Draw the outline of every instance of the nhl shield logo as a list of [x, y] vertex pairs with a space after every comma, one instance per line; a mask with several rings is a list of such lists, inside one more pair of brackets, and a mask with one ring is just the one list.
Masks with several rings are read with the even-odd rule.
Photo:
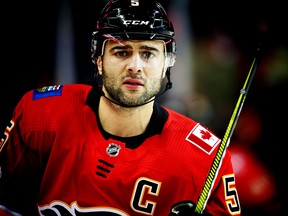
[[106, 153], [111, 157], [115, 157], [119, 154], [121, 147], [119, 145], [112, 143], [111, 144], [110, 143], [106, 149]]

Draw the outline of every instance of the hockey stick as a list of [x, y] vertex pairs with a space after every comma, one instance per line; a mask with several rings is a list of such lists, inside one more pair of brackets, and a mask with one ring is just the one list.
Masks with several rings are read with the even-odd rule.
[[202, 214], [205, 208], [215, 181], [227, 148], [228, 148], [232, 135], [236, 126], [247, 95], [249, 89], [258, 67], [260, 63], [260, 58], [263, 54], [262, 50], [263, 42], [257, 47], [256, 53], [242, 89], [240, 90], [240, 94], [233, 112], [221, 143], [217, 151], [213, 162], [208, 174], [197, 203], [195, 207], [195, 213]]

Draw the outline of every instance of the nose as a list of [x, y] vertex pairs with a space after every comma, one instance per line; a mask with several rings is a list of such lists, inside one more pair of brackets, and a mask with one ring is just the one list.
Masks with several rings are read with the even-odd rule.
[[146, 62], [142, 60], [140, 54], [136, 52], [135, 51], [128, 60], [127, 66], [126, 66], [129, 71], [134, 72], [138, 72], [142, 71], [145, 66]]

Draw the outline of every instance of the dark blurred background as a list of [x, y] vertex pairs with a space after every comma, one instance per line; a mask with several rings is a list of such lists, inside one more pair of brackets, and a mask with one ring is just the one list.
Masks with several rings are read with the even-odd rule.
[[[288, 71], [287, 18], [284, 3], [276, 1], [237, 1], [163, 0], [162, 3], [175, 26], [178, 53], [176, 63], [172, 71], [173, 88], [158, 100], [165, 105], [193, 118], [214, 131], [216, 135], [222, 138], [227, 126], [258, 47], [264, 41], [262, 48], [263, 56], [249, 91], [229, 147], [231, 151], [235, 170], [239, 196], [242, 206], [243, 216], [279, 216], [288, 215], [285, 205], [287, 201], [288, 187], [288, 165], [286, 160], [287, 136], [287, 107]], [[92, 77], [94, 68], [90, 58], [90, 48], [91, 36], [100, 10], [107, 0], [91, 0], [79, 1], [60, 0], [58, 1], [11, 1], [2, 3], [1, 24], [1, 53], [0, 126], [3, 132], [11, 117], [14, 107], [23, 94], [28, 90], [48, 85], [71, 83], [87, 83]]]

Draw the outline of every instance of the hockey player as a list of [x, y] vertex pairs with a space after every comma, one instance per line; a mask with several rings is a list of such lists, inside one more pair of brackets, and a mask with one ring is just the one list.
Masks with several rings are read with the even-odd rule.
[[[155, 98], [162, 94], [162, 84], [166, 85], [164, 92], [172, 87], [170, 79], [170, 70], [176, 61], [176, 45], [173, 26], [161, 4], [152, 0], [110, 0], [102, 11], [92, 38], [92, 59], [96, 67], [95, 79], [100, 84], [73, 84], [49, 86], [27, 92], [18, 103], [1, 140], [0, 152], [0, 215], [21, 215], [26, 216], [47, 215], [94, 215], [143, 216], [194, 215], [193, 207], [198, 199], [217, 149], [221, 140], [204, 126], [182, 115], [155, 102]], [[210, 196], [203, 214], [217, 216], [240, 215], [241, 210], [236, 188], [235, 179], [229, 151], [226, 152]]]

